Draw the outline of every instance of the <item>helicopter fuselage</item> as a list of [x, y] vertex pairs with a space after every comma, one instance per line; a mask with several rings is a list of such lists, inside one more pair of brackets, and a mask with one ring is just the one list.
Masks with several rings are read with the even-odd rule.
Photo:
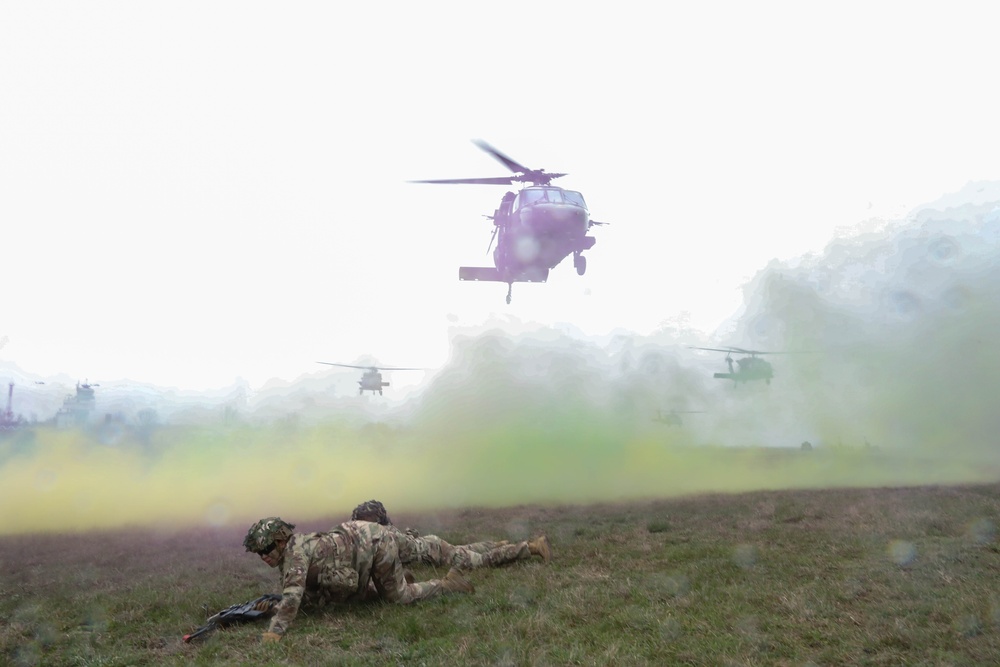
[[736, 383], [757, 380], [764, 380], [768, 385], [773, 377], [773, 368], [770, 363], [757, 357], [744, 357], [736, 360], [737, 367], [735, 372], [723, 373], [715, 373], [714, 377], [718, 379], [733, 379]]
[[492, 217], [497, 228], [497, 243], [492, 255], [496, 270], [462, 267], [459, 277], [466, 279], [508, 282], [545, 282], [549, 270], [557, 265], [570, 254], [574, 255], [578, 273], [582, 274], [586, 266], [579, 260], [580, 253], [593, 247], [597, 239], [586, 234], [592, 223], [581, 193], [550, 186], [526, 187], [516, 194], [507, 193]]
[[358, 382], [359, 386], [359, 395], [366, 391], [378, 392], [381, 396], [383, 388], [389, 386], [388, 382], [383, 381], [381, 373], [376, 371], [367, 371]]
[[543, 200], [526, 202], [512, 211], [507, 224], [501, 228], [498, 246], [494, 252], [494, 263], [501, 272], [515, 273], [526, 267], [553, 268], [571, 253], [583, 251], [592, 247], [596, 239], [586, 236], [589, 225], [589, 214], [586, 208], [574, 203], [553, 203]]

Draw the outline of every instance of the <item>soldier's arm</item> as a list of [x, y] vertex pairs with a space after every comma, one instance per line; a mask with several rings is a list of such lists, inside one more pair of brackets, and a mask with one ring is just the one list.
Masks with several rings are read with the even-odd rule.
[[309, 564], [307, 556], [298, 545], [293, 543], [285, 557], [286, 561], [283, 577], [282, 601], [277, 605], [275, 613], [271, 620], [268, 632], [283, 635], [287, 630], [299, 609], [305, 589], [306, 580]]

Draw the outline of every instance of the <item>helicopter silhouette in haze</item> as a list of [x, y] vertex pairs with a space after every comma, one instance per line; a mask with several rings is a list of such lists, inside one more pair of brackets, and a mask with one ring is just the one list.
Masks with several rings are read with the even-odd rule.
[[[713, 348], [689, 346], [693, 349], [712, 351], [726, 352], [725, 360], [728, 366], [728, 373], [715, 372], [713, 377], [719, 379], [732, 379], [737, 387], [740, 382], [763, 380], [769, 385], [773, 376], [773, 367], [771, 363], [763, 359], [758, 355], [775, 354], [783, 354], [779, 352], [770, 352], [751, 350], [735, 347]], [[733, 353], [750, 355], [733, 360]]]
[[595, 245], [597, 239], [586, 234], [592, 226], [608, 224], [592, 220], [582, 194], [550, 185], [553, 179], [568, 175], [563, 173], [548, 173], [543, 169], [534, 170], [523, 166], [483, 141], [473, 140], [477, 146], [491, 155], [513, 172], [513, 176], [410, 181], [415, 183], [450, 184], [528, 184], [519, 191], [505, 193], [493, 215], [483, 216], [493, 220], [494, 228], [487, 255], [496, 240], [493, 256], [494, 267], [459, 267], [459, 280], [504, 282], [508, 284], [506, 303], [510, 303], [513, 282], [546, 282], [550, 270], [571, 254], [578, 275], [584, 275], [588, 263], [582, 253]]
[[362, 366], [320, 361], [316, 363], [344, 367], [366, 370], [362, 377], [358, 382], [359, 386], [359, 395], [363, 395], [364, 391], [368, 391], [377, 392], [380, 396], [383, 395], [383, 388], [388, 387], [390, 383], [383, 381], [381, 371], [420, 370], [425, 370], [420, 368], [383, 367], [371, 366]]
[[654, 418], [653, 416], [653, 421], [670, 426], [681, 426], [682, 424], [681, 414], [693, 414], [702, 413], [705, 411], [684, 411], [672, 410], [665, 414], [664, 415], [663, 411], [658, 409]]

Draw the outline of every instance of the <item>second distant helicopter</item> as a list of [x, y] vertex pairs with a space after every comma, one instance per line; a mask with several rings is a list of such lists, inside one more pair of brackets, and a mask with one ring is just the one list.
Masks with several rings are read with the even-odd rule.
[[[713, 377], [719, 379], [732, 379], [736, 385], [743, 382], [762, 380], [769, 385], [773, 376], [773, 369], [772, 364], [757, 355], [776, 354], [782, 354], [778, 352], [769, 352], [745, 349], [736, 347], [713, 348], [690, 346], [694, 349], [713, 351], [726, 352], [725, 360], [728, 366], [728, 373], [716, 372]], [[732, 356], [733, 353], [749, 355], [734, 360]]]
[[362, 377], [358, 382], [359, 386], [359, 395], [363, 395], [365, 391], [377, 392], [379, 395], [383, 395], [383, 388], [389, 386], [389, 382], [384, 381], [380, 371], [425, 370], [420, 368], [383, 367], [371, 366], [362, 366], [320, 361], [316, 363], [351, 368], [366, 370]]
[[581, 193], [550, 185], [551, 180], [567, 175], [562, 173], [548, 173], [543, 169], [528, 169], [481, 140], [474, 140], [477, 146], [491, 155], [513, 172], [512, 176], [411, 181], [415, 183], [455, 184], [499, 184], [528, 183], [519, 192], [507, 191], [492, 216], [485, 216], [493, 221], [494, 229], [487, 252], [496, 244], [493, 254], [494, 267], [459, 267], [459, 280], [504, 282], [509, 284], [505, 302], [510, 303], [513, 282], [546, 282], [550, 270], [571, 254], [578, 276], [585, 273], [587, 265], [583, 252], [593, 247], [597, 239], [587, 234], [592, 226], [608, 224], [591, 219], [587, 206]]

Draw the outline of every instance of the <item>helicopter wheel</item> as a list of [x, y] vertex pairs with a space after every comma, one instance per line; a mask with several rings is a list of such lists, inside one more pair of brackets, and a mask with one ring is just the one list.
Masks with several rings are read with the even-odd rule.
[[508, 290], [508, 292], [506, 296], [506, 302], [508, 305], [511, 303], [512, 295], [511, 297], [512, 287], [512, 283], [509, 283]]
[[582, 276], [585, 274], [587, 265], [586, 257], [583, 256], [578, 253], [574, 254], [574, 266], [578, 275]]

